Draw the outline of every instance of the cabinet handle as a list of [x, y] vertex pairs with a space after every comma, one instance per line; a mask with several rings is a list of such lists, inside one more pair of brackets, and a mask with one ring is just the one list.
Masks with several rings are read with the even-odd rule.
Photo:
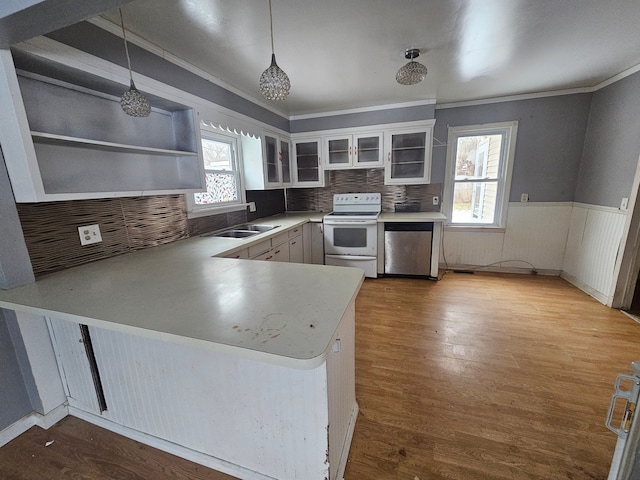
[[354, 149], [354, 156], [358, 157], [357, 156], [357, 146], [355, 146]]
[[272, 255], [265, 258], [266, 261], [267, 259], [267, 261], [272, 259], [274, 257]]
[[391, 152], [388, 152], [388, 160], [390, 163], [391, 157]]
[[352, 153], [352, 146], [349, 146], [349, 154], [351, 157]]
[[280, 253], [281, 251], [282, 250], [277, 250], [277, 252], [276, 250], [274, 254], [276, 255]]
[[298, 242], [295, 241], [294, 240], [291, 244], [292, 245], [294, 245]]

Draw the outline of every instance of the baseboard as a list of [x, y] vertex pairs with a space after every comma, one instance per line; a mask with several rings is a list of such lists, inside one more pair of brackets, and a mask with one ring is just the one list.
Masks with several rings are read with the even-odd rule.
[[567, 281], [576, 287], [589, 295], [604, 305], [611, 306], [609, 299], [606, 295], [594, 289], [588, 285], [581, 281], [575, 277], [563, 271], [560, 276]]
[[[448, 264], [450, 265], [439, 264], [439, 272], [462, 270], [466, 273], [478, 272], [479, 273], [483, 272], [500, 273], [510, 273], [526, 275], [531, 275], [533, 270], [531, 267], [524, 268], [520, 267], [504, 267], [497, 265], [488, 266], [464, 264]], [[535, 269], [535, 274], [549, 276], [561, 276], [561, 270], [550, 269]]]
[[248, 480], [278, 480], [273, 477], [262, 474], [216, 457], [211, 456], [134, 429], [118, 424], [99, 415], [89, 413], [70, 406], [69, 413], [71, 415], [115, 433], [190, 461], [232, 476]]
[[357, 402], [354, 402], [354, 405], [351, 414], [348, 427], [339, 462], [337, 468], [337, 474], [335, 478], [337, 480], [343, 480], [343, 476], [347, 465], [348, 457], [358, 415], [359, 409]]
[[67, 403], [60, 405], [51, 411], [44, 415], [34, 412], [28, 414], [8, 427], [0, 431], [0, 447], [8, 443], [22, 434], [34, 426], [38, 426], [46, 430], [69, 414]]

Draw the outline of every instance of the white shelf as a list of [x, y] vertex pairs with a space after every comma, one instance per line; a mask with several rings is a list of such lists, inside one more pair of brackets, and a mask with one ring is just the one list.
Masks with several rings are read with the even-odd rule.
[[34, 142], [61, 145], [83, 147], [108, 151], [127, 153], [141, 153], [164, 156], [197, 156], [198, 152], [188, 151], [163, 149], [150, 147], [146, 147], [124, 144], [81, 138], [69, 136], [32, 131], [31, 134]]

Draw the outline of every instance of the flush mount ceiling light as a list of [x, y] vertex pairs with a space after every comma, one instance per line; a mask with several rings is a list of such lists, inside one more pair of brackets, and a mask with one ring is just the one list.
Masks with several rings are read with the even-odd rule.
[[414, 85], [421, 82], [427, 76], [427, 67], [420, 63], [413, 60], [418, 57], [420, 53], [420, 49], [407, 49], [405, 53], [405, 58], [411, 61], [399, 69], [396, 75], [396, 81], [402, 85]]
[[122, 13], [121, 9], [119, 9], [123, 35], [125, 50], [130, 78], [130, 89], [122, 95], [120, 103], [123, 110], [126, 114], [135, 117], [148, 117], [152, 111], [148, 100], [135, 86], [132, 76], [131, 64], [128, 49]]
[[286, 73], [277, 65], [274, 51], [273, 32], [272, 11], [271, 0], [269, 1], [270, 24], [272, 53], [270, 66], [262, 73], [259, 83], [260, 90], [263, 96], [269, 100], [284, 100], [289, 95], [290, 89], [290, 81]]

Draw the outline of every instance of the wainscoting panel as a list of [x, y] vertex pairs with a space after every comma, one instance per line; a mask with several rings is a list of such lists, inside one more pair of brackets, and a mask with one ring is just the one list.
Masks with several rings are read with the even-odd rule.
[[504, 232], [480, 232], [458, 231], [451, 229], [445, 229], [443, 235], [443, 247], [441, 251], [440, 263], [451, 268], [462, 268], [482, 266], [493, 264], [502, 260], [502, 250], [504, 239]]
[[562, 276], [603, 303], [610, 305], [614, 279], [614, 268], [619, 249], [626, 217], [626, 213], [617, 209], [583, 204], [574, 204], [570, 225]]
[[558, 275], [562, 267], [571, 213], [571, 203], [530, 203], [525, 205], [515, 203], [509, 205], [507, 224], [504, 230], [492, 231], [488, 229], [477, 231], [466, 229], [445, 228], [443, 239], [443, 246], [440, 263], [446, 264], [451, 268], [480, 268], [487, 271], [503, 271], [528, 272], [533, 268], [542, 273]]
[[[551, 204], [535, 203], [515, 203], [509, 205], [508, 220], [505, 236], [502, 261], [513, 259], [530, 263], [538, 270], [549, 270], [560, 271], [562, 267], [572, 208], [570, 203]], [[527, 264], [521, 264], [513, 266], [527, 267]]]

